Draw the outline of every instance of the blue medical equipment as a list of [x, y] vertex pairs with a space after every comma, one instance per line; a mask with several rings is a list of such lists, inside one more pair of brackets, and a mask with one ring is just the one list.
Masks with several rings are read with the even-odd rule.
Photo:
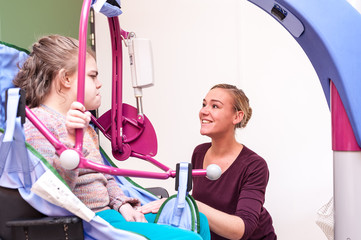
[[248, 0], [269, 14], [285, 27], [304, 50], [315, 69], [323, 89], [327, 102], [330, 107], [332, 118], [332, 148], [334, 152], [334, 205], [335, 217], [334, 232], [336, 240], [351, 239], [361, 239], [361, 229], [359, 225], [361, 219], [361, 138], [361, 14], [345, 0], [301, 0], [282, 0], [278, 1], [268, 0]]
[[0, 114], [0, 128], [4, 128], [5, 118], [5, 90], [13, 86], [13, 85], [10, 79], [13, 79], [18, 71], [17, 63], [21, 66], [28, 56], [28, 51], [24, 49], [16, 47], [16, 46], [9, 44], [0, 41], [0, 54], [1, 58], [0, 65], [0, 91], [1, 89], [0, 96], [1, 101]]

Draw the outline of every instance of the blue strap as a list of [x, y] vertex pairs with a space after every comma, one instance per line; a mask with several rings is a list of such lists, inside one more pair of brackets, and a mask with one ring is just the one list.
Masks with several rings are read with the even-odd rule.
[[[16, 119], [18, 104], [20, 98], [19, 94], [20, 90], [19, 88], [12, 88], [8, 90], [8, 100], [6, 108], [7, 108], [7, 119], [5, 127], [5, 133], [2, 139], [2, 143], [0, 147], [0, 177], [1, 177], [5, 168], [5, 166], [6, 160], [9, 154], [11, 146], [10, 142], [14, 141], [13, 140], [14, 133], [16, 121]], [[10, 107], [13, 106], [15, 107]]]
[[25, 144], [25, 139], [21, 122], [21, 117], [17, 117], [17, 113], [20, 97], [20, 88], [12, 88], [8, 90], [8, 100], [6, 108], [7, 110], [7, 117], [5, 133], [2, 139], [0, 149], [0, 180], [2, 176], [7, 179], [5, 182], [14, 184], [15, 188], [23, 187], [27, 190], [30, 190], [32, 184], [31, 171], [35, 168], [32, 167], [32, 163], [29, 159], [28, 153]]
[[15, 127], [16, 118], [17, 112], [20, 96], [20, 89], [18, 88], [11, 88], [9, 89], [8, 90], [8, 100], [6, 108], [7, 112], [7, 117], [5, 135], [3, 141], [6, 142], [11, 142], [13, 139]]
[[12, 81], [18, 72], [20, 67], [22, 66], [25, 61], [28, 57], [26, 50], [22, 49], [10, 44], [5, 43], [0, 40], [0, 96], [0, 128], [5, 129], [5, 90], [14, 87]]
[[92, 5], [94, 10], [103, 14], [108, 17], [115, 17], [121, 15], [122, 13], [120, 6], [121, 6], [120, 0], [111, 1], [101, 0], [92, 0]]
[[180, 163], [179, 172], [179, 185], [178, 190], [176, 203], [171, 220], [170, 221], [172, 226], [177, 226], [177, 228], [180, 224], [182, 214], [184, 209], [186, 205], [186, 197], [188, 194], [187, 190], [188, 174], [188, 168], [189, 164], [185, 162], [181, 162], [183, 163]]

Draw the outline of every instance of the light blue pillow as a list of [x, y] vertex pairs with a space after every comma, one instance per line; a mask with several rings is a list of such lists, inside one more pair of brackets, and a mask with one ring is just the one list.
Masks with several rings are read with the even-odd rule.
[[24, 49], [22, 49], [13, 45], [5, 43], [0, 41], [0, 90], [1, 96], [0, 94], [1, 99], [0, 114], [0, 128], [4, 128], [5, 116], [5, 90], [14, 86], [12, 82], [19, 70], [19, 67], [24, 63], [28, 56], [28, 52]]

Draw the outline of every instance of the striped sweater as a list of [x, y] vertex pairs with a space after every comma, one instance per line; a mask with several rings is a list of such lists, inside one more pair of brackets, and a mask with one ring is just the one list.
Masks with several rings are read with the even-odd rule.
[[[48, 161], [59, 173], [65, 180], [75, 195], [89, 208], [96, 212], [108, 209], [114, 209], [118, 211], [121, 205], [127, 202], [133, 205], [139, 205], [140, 203], [138, 199], [127, 197], [119, 187], [113, 176], [86, 169], [67, 170], [61, 167], [59, 157], [55, 152], [55, 149], [28, 119], [24, 125], [26, 141], [30, 144], [41, 154], [45, 157]], [[59, 140], [68, 147], [72, 147], [70, 142], [65, 124], [65, 116], [44, 105], [31, 109], [34, 113], [45, 125], [52, 133]], [[102, 157], [99, 151], [98, 137], [93, 128], [89, 126], [84, 132], [83, 145], [84, 156], [89, 160], [99, 163], [103, 163]]]

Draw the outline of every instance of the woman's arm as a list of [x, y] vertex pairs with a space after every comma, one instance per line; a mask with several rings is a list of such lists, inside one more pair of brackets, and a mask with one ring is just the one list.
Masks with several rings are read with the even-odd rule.
[[199, 211], [206, 215], [208, 220], [210, 229], [215, 233], [219, 235], [228, 239], [240, 239], [244, 236], [245, 226], [244, 221], [238, 216], [228, 214], [211, 207], [201, 202], [196, 200], [197, 206], [198, 204]]
[[[201, 202], [196, 200], [199, 211], [206, 215], [209, 223], [210, 229], [217, 234], [226, 238], [231, 239], [241, 239], [244, 234], [245, 228], [244, 222], [240, 217], [233, 215], [227, 214], [223, 212], [213, 208]], [[161, 199], [148, 203], [136, 209], [144, 214], [151, 213], [157, 213], [160, 207], [165, 200], [166, 199]]]
[[161, 198], [163, 199], [156, 200], [143, 205], [143, 206], [137, 208], [137, 212], [138, 211], [144, 214], [151, 213], [158, 213], [159, 209], [166, 199], [167, 198]]

